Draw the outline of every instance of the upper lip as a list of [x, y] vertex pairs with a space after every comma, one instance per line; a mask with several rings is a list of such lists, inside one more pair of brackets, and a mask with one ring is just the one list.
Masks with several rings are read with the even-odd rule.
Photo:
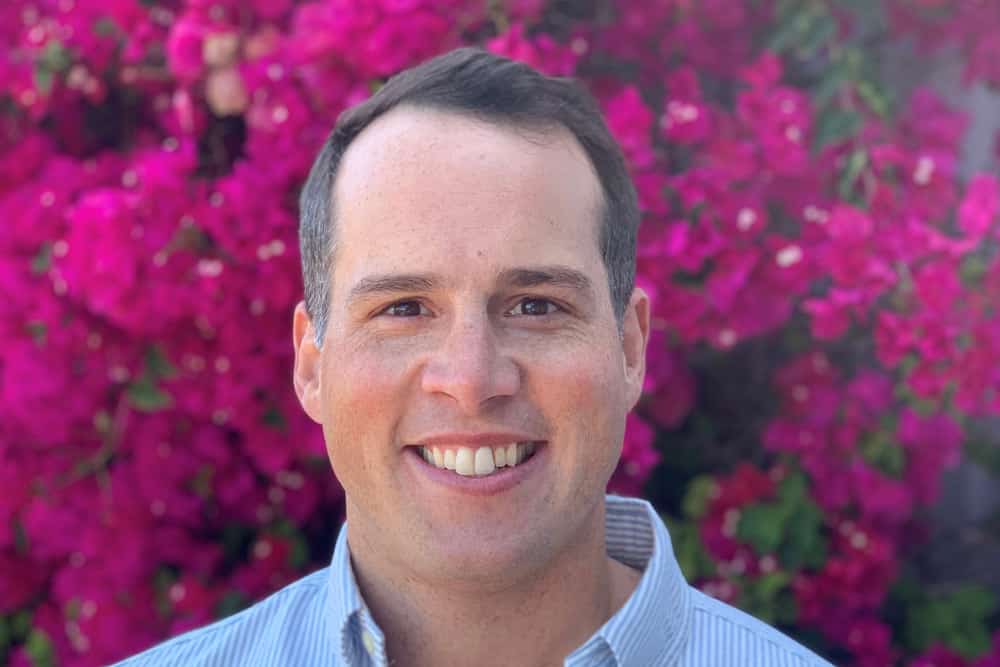
[[435, 446], [464, 445], [487, 446], [492, 447], [514, 443], [535, 442], [540, 442], [541, 439], [523, 433], [509, 432], [448, 432], [430, 435], [413, 442], [417, 446]]

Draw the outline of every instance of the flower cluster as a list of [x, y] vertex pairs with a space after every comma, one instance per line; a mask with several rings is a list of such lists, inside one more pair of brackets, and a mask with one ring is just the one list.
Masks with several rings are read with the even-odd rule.
[[[628, 420], [621, 462], [609, 487], [619, 493], [685, 497], [674, 537], [686, 573], [703, 589], [781, 626], [843, 664], [996, 665], [1000, 660], [1000, 632], [989, 638], [989, 604], [974, 595], [914, 602], [962, 619], [964, 641], [886, 613], [944, 471], [958, 462], [968, 424], [1000, 414], [1000, 258], [996, 253], [1000, 182], [988, 173], [960, 183], [956, 166], [967, 119], [929, 90], [917, 89], [896, 110], [857, 60], [878, 42], [915, 34], [926, 47], [959, 43], [969, 81], [1000, 82], [1000, 16], [991, 3], [882, 0], [884, 40], [870, 39], [871, 21], [833, 3], [596, 0], [572, 9], [542, 0], [117, 0], [110, 2], [11, 0], [0, 7], [0, 283], [0, 605], [0, 655], [14, 665], [102, 665], [236, 610], [329, 560], [331, 518], [342, 513], [341, 491], [331, 480], [320, 430], [300, 410], [288, 380], [292, 358], [286, 325], [301, 294], [295, 203], [297, 191], [334, 119], [398, 71], [460, 44], [477, 44], [555, 75], [580, 77], [596, 95], [627, 159], [643, 211], [636, 282], [652, 295], [653, 319], [643, 400]], [[770, 350], [766, 374], [746, 381], [740, 399], [768, 407], [748, 429], [757, 444], [753, 459], [728, 470], [681, 465], [673, 443], [692, 432], [711, 434], [712, 368], [759, 345]], [[650, 475], [671, 489], [650, 488]]]

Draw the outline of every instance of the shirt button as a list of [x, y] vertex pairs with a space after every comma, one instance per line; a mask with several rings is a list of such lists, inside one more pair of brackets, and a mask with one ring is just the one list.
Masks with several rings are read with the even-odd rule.
[[370, 631], [364, 630], [362, 634], [362, 642], [366, 651], [367, 651], [369, 655], [374, 656], [375, 650], [375, 640]]

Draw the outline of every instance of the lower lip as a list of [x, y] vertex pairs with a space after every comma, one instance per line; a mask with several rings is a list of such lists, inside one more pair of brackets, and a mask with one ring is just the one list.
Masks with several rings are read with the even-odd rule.
[[410, 470], [418, 476], [456, 492], [476, 496], [490, 496], [504, 493], [521, 484], [541, 466], [547, 453], [547, 447], [539, 444], [532, 456], [514, 467], [504, 467], [489, 475], [480, 477], [460, 475], [451, 470], [438, 468], [426, 462], [419, 453], [417, 447], [407, 447], [404, 452], [404, 457]]

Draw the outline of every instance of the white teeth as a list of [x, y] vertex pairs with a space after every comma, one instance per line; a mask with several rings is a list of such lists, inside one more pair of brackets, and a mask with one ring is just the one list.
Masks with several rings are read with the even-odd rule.
[[477, 449], [475, 454], [474, 463], [474, 470], [476, 475], [487, 475], [492, 473], [495, 469], [493, 450], [489, 447], [484, 446]]
[[455, 456], [455, 470], [458, 474], [467, 476], [476, 474], [475, 467], [474, 455], [471, 449], [463, 447], [459, 447]]
[[417, 451], [426, 462], [436, 467], [451, 470], [464, 476], [487, 476], [504, 467], [513, 467], [521, 463], [536, 451], [536, 443], [514, 443], [494, 448], [485, 446], [474, 449], [466, 447], [443, 449], [420, 446]]
[[519, 447], [515, 444], [511, 444], [507, 446], [505, 455], [506, 455], [507, 466], [512, 467], [516, 466], [520, 461], [519, 457], [517, 456]]

